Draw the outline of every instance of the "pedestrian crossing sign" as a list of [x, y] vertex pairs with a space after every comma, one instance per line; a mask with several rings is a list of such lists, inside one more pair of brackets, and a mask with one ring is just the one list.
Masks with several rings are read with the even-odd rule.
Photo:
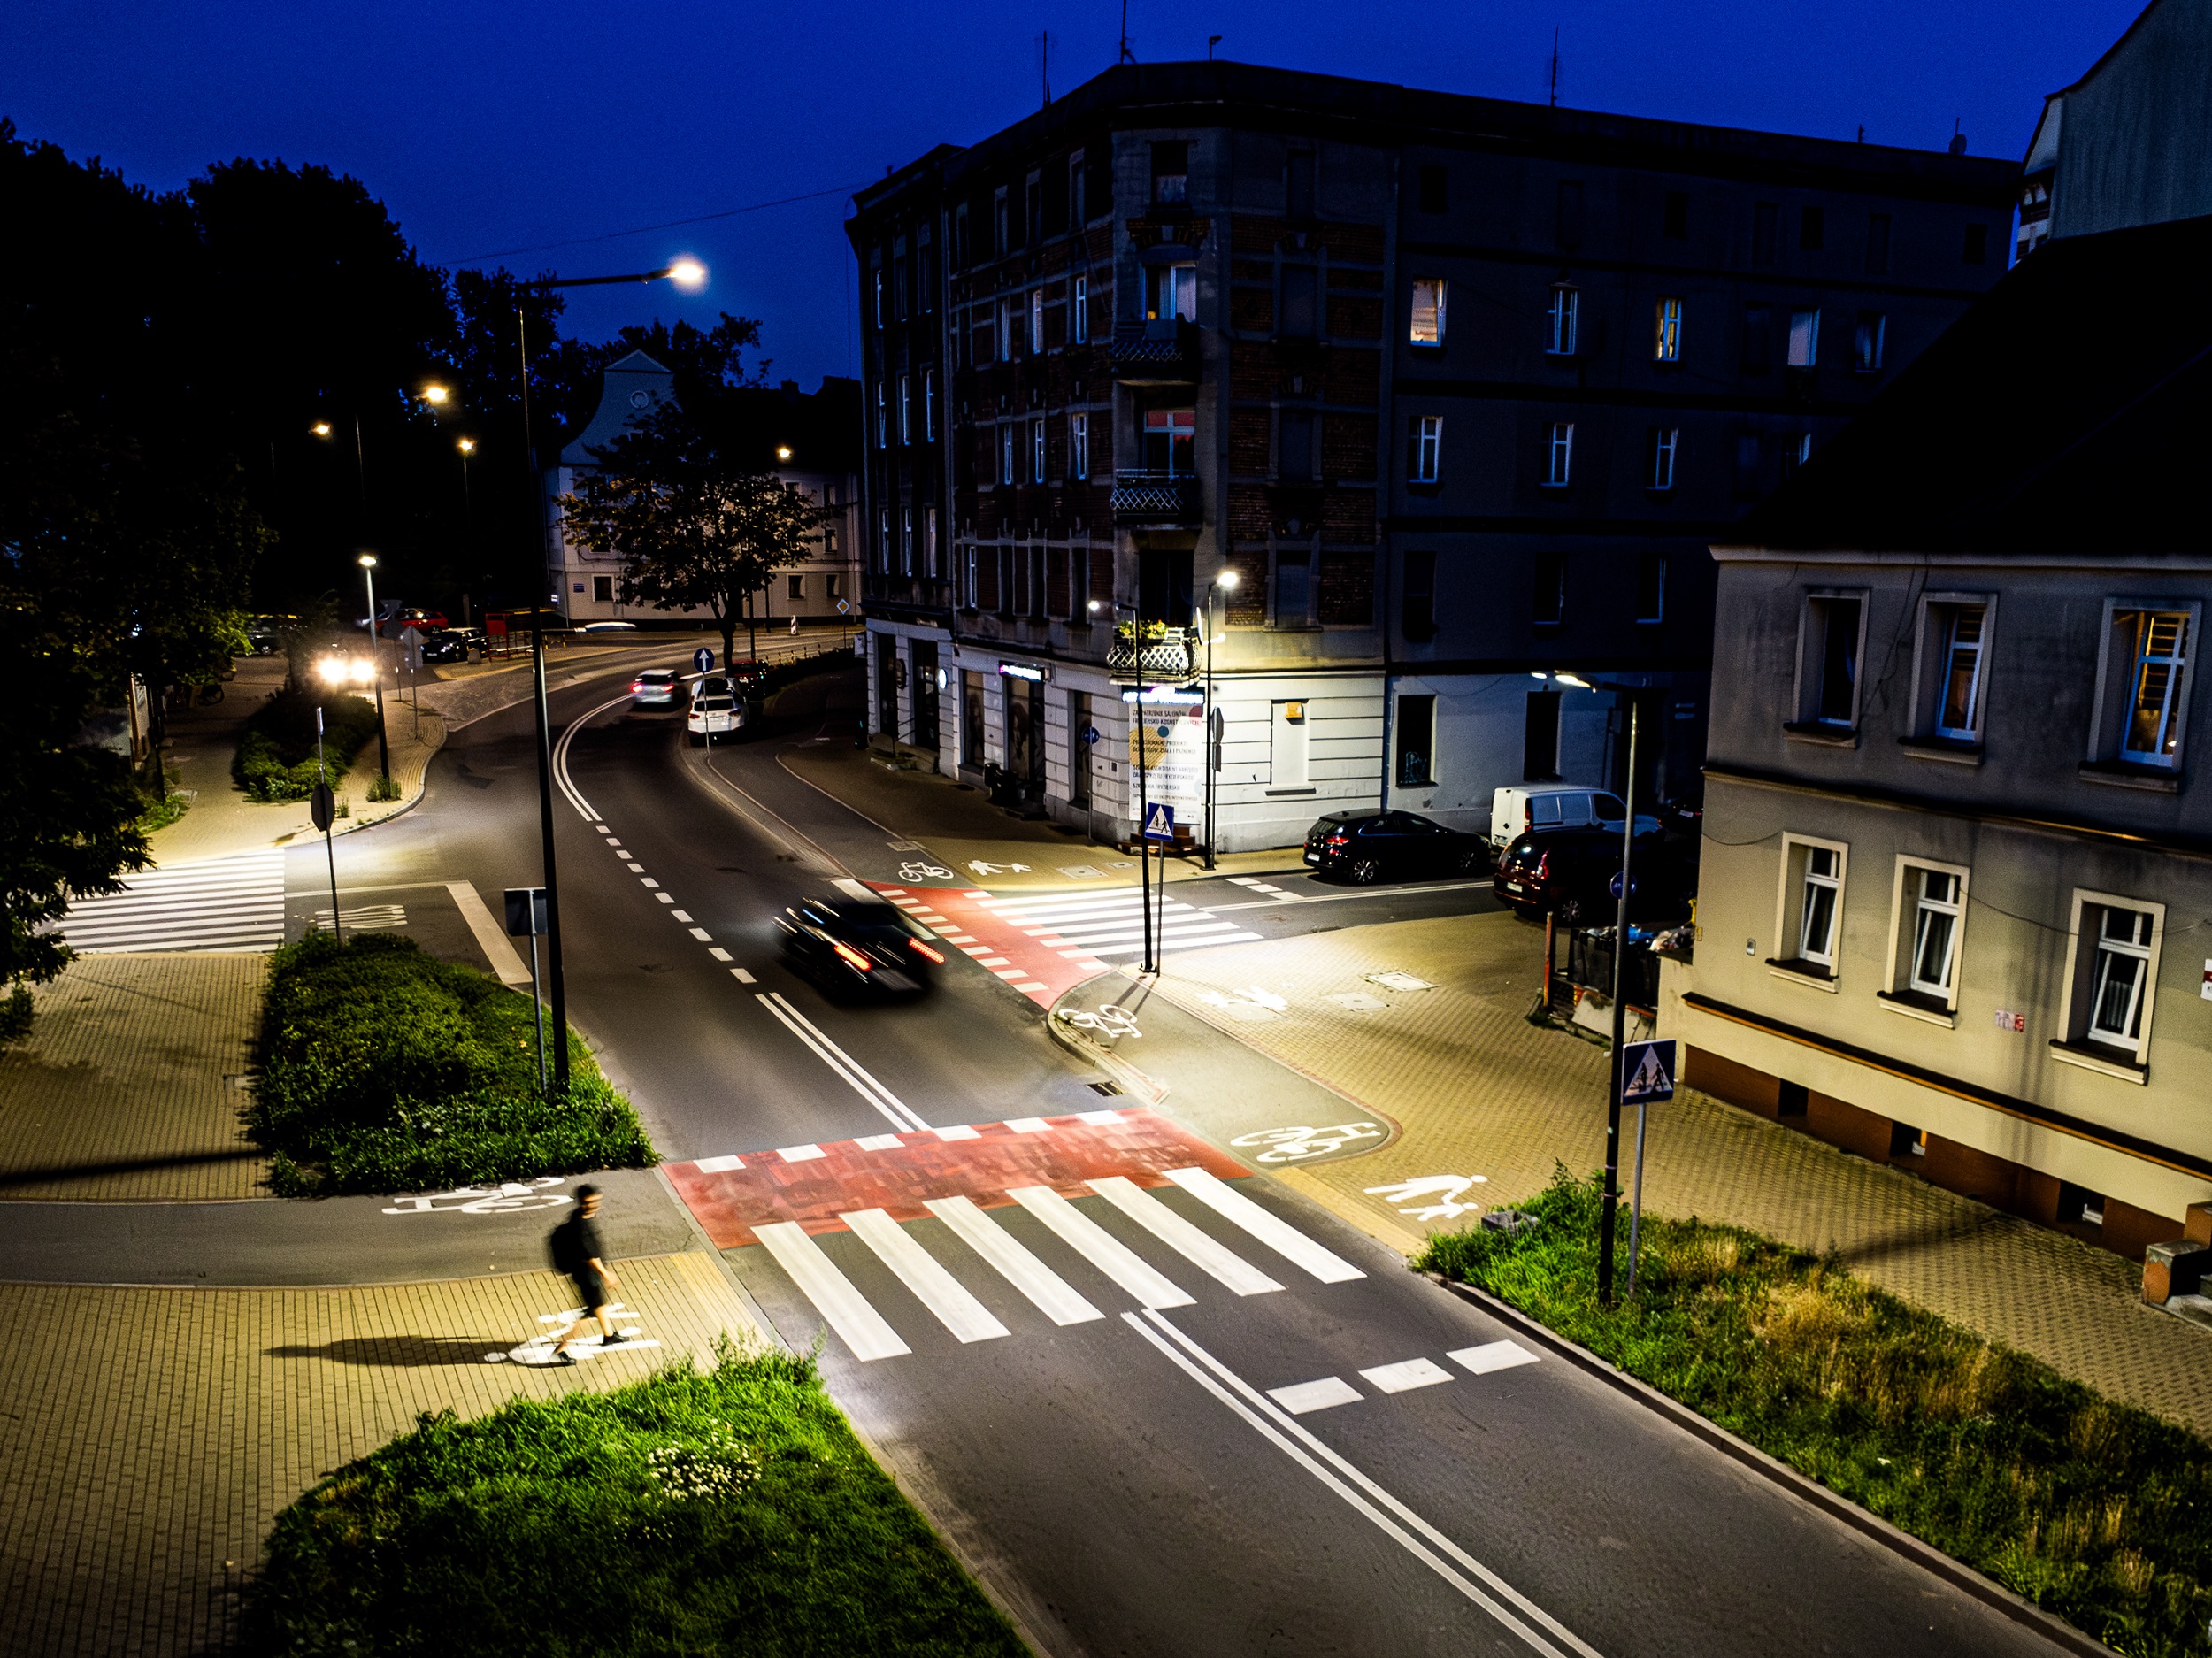
[[1149, 806], [1144, 822], [1143, 833], [1144, 839], [1171, 841], [1175, 839], [1173, 808], [1167, 803], [1155, 803]]
[[1622, 1071], [1622, 1099], [1624, 1105], [1642, 1105], [1671, 1100], [1675, 1094], [1676, 1042], [1671, 1039], [1624, 1044]]

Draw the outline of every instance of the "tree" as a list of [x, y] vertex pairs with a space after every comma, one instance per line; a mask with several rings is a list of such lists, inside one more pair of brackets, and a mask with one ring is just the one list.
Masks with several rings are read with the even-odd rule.
[[683, 404], [670, 402], [611, 443], [592, 449], [600, 469], [580, 479], [579, 493], [560, 497], [572, 534], [588, 546], [622, 557], [621, 600], [665, 610], [707, 609], [722, 637], [725, 664], [732, 659], [738, 618], [750, 595], [764, 588], [778, 570], [803, 559], [825, 518], [824, 510], [769, 473], [750, 469]]

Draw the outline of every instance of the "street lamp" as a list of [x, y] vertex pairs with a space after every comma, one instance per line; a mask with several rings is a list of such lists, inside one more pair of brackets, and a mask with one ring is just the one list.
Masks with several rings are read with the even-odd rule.
[[381, 694], [380, 656], [378, 643], [379, 633], [373, 572], [378, 562], [373, 554], [363, 553], [357, 559], [364, 572], [367, 595], [372, 674], [377, 713], [380, 776], [386, 782], [389, 780], [388, 753]]
[[1216, 777], [1218, 770], [1222, 718], [1215, 702], [1213, 647], [1221, 636], [1216, 633], [1214, 617], [1216, 593], [1231, 594], [1240, 586], [1240, 573], [1233, 566], [1219, 571], [1207, 592], [1204, 777], [1205, 780], [1206, 844], [1203, 867], [1210, 871], [1217, 868]]
[[441, 384], [430, 383], [423, 388], [420, 395], [424, 402], [436, 408], [441, 408], [449, 401], [450, 395], [449, 389]]
[[[550, 744], [544, 658], [543, 603], [534, 601], [531, 610], [534, 699], [540, 787], [542, 883], [546, 894], [547, 986], [553, 1025], [554, 1088], [565, 1094], [570, 1079], [562, 942], [557, 888]], [[519, 299], [519, 291], [671, 280], [688, 292], [704, 286], [708, 274], [703, 264], [687, 255], [651, 272], [578, 279], [541, 278], [518, 285], [517, 321], [526, 461], [532, 487], [524, 499], [529, 503], [540, 483], [530, 410], [526, 316]], [[528, 533], [532, 558], [541, 577], [544, 568], [543, 526], [536, 506], [531, 503]]]

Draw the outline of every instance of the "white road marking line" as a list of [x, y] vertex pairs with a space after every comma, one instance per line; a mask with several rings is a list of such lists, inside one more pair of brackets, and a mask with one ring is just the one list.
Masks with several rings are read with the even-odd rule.
[[1068, 948], [1056, 951], [1057, 955], [1065, 959], [1079, 960], [1090, 956], [1092, 952], [1085, 948]]
[[1224, 1180], [1204, 1169], [1194, 1167], [1165, 1171], [1165, 1178], [1324, 1284], [1363, 1278], [1364, 1272], [1325, 1247]]
[[1103, 1314], [964, 1196], [929, 1200], [925, 1206], [1052, 1321], [1061, 1326], [1102, 1319]]
[[1046, 993], [1049, 987], [1042, 982], [1033, 982], [1016, 983], [1014, 988], [1026, 994]]
[[286, 906], [284, 851], [271, 849], [146, 870], [130, 876], [122, 892], [84, 897], [74, 902], [59, 922], [40, 925], [41, 933], [59, 933], [72, 948], [86, 955], [112, 951], [274, 950], [285, 941]]
[[1258, 1432], [1475, 1604], [1479, 1605], [1536, 1652], [1559, 1658], [1571, 1652], [1586, 1658], [1602, 1658], [1598, 1652], [1317, 1438], [1156, 1312], [1124, 1313], [1124, 1320]]
[[978, 942], [972, 936], [961, 933], [946, 932], [943, 935], [947, 941], [953, 942], [964, 948], [974, 945]]
[[979, 965], [995, 970], [1009, 965], [1008, 959], [1001, 956], [987, 955], [977, 957]]
[[861, 1362], [868, 1362], [910, 1354], [911, 1350], [796, 1222], [781, 1222], [756, 1226], [755, 1235]]
[[1092, 1190], [1128, 1217], [1240, 1296], [1277, 1292], [1283, 1286], [1256, 1269], [1148, 1191], [1124, 1177], [1104, 1177], [1088, 1181]]
[[787, 1163], [796, 1163], [820, 1159], [827, 1155], [819, 1145], [809, 1143], [777, 1149], [775, 1155]]
[[603, 824], [595, 824], [592, 825], [595, 830], [604, 834], [607, 831], [607, 825]]
[[1076, 1114], [1078, 1120], [1088, 1125], [1101, 1126], [1114, 1125], [1123, 1121], [1121, 1113], [1118, 1109], [1105, 1109], [1083, 1112]]
[[1477, 1376], [1539, 1362], [1540, 1355], [1508, 1339], [1448, 1352], [1447, 1356]]
[[1407, 1361], [1361, 1370], [1359, 1375], [1387, 1395], [1452, 1381], [1452, 1373], [1426, 1357], [1417, 1357]]
[[[689, 930], [691, 936], [698, 941], [710, 943], [712, 935], [706, 930], [694, 925]], [[690, 919], [678, 911], [678, 918], [682, 921]]]
[[1007, 1194], [1030, 1212], [1069, 1246], [1146, 1308], [1193, 1305], [1194, 1300], [1163, 1276], [1050, 1186], [1011, 1188]]
[[1010, 981], [1027, 978], [1029, 970], [1018, 967], [1009, 967], [993, 970], [995, 976]]
[[1233, 876], [1226, 879], [1229, 883], [1245, 887], [1256, 887], [1261, 884], [1254, 878], [1246, 876]]
[[899, 1134], [880, 1134], [860, 1137], [854, 1143], [863, 1150], [878, 1151], [902, 1149], [904, 1142]]
[[575, 736], [589, 721], [610, 710], [630, 702], [627, 694], [611, 699], [588, 710], [570, 724], [553, 748], [551, 767], [557, 785], [586, 821], [603, 829], [604, 825], [595, 823], [599, 816], [576, 787], [569, 771], [568, 756]]
[[1051, 1125], [1040, 1117], [1027, 1117], [1020, 1118], [1005, 1120], [1004, 1126], [1015, 1133], [1030, 1133], [1049, 1132]]
[[966, 1140], [979, 1138], [978, 1129], [969, 1125], [950, 1125], [937, 1128], [933, 1131], [941, 1141]]
[[663, 892], [654, 894], [657, 901], [664, 904], [672, 905], [674, 902], [672, 894]]
[[657, 880], [652, 878], [647, 877], [641, 879], [641, 885], [649, 890], [659, 888], [660, 884]]
[[718, 946], [710, 949], [709, 954], [716, 961], [726, 963], [732, 960], [731, 955], [726, 949]]
[[735, 1155], [718, 1156], [697, 1159], [694, 1166], [702, 1173], [718, 1173], [744, 1169], [743, 1159]]
[[1267, 1390], [1269, 1396], [1294, 1415], [1302, 1415], [1323, 1409], [1361, 1401], [1364, 1396], [1340, 1378], [1331, 1376], [1312, 1381]]
[[629, 863], [626, 865], [629, 871], [642, 874], [643, 867], [641, 864], [634, 863]]
[[502, 928], [495, 922], [480, 894], [469, 881], [447, 882], [446, 887], [466, 925], [502, 983], [511, 987], [531, 984], [531, 972]]
[[935, 1259], [922, 1248], [887, 1211], [878, 1208], [843, 1213], [841, 1217], [959, 1341], [965, 1343], [1008, 1336], [1010, 1332]]
[[680, 923], [690, 924], [693, 918], [687, 911], [679, 909], [672, 912], [672, 917]]
[[780, 1022], [898, 1129], [927, 1130], [929, 1125], [777, 993], [757, 993], [757, 998]]
[[751, 985], [757, 982], [755, 976], [748, 971], [741, 967], [733, 967], [731, 971], [741, 985]]

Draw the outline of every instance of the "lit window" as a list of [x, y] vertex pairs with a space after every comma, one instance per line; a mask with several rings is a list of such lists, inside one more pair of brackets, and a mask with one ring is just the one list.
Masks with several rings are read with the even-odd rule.
[[1871, 373], [1878, 372], [1882, 366], [1886, 331], [1886, 314], [1878, 311], [1863, 311], [1858, 313], [1854, 332], [1853, 365], [1855, 372]]
[[1943, 677], [1934, 727], [1939, 735], [1962, 741], [1973, 741], [1978, 733], [1985, 607], [1978, 603], [1951, 606], [1944, 621]]
[[1192, 475], [1194, 471], [1194, 410], [1154, 410], [1146, 411], [1144, 427], [1145, 468], [1153, 473], [1177, 477]]
[[2108, 905], [2097, 910], [2096, 950], [2086, 1033], [2089, 1040], [2140, 1053], [2144, 1009], [2154, 933], [2154, 916], [2147, 912]]
[[1547, 452], [1547, 465], [1544, 481], [1547, 487], [1563, 487], [1571, 482], [1574, 428], [1574, 423], [1554, 423], [1550, 427]]
[[1810, 847], [1806, 849], [1798, 958], [1833, 971], [1836, 928], [1840, 888], [1840, 862], [1838, 853], [1830, 848]]
[[2122, 741], [2122, 756], [2124, 760], [2170, 766], [2177, 763], [2180, 723], [2178, 693], [2184, 676], [2189, 619], [2187, 612], [2145, 611], [2137, 613], [2133, 668], [2126, 725]]
[[1075, 343], [1087, 343], [1088, 337], [1088, 287], [1087, 276], [1079, 275], [1073, 278], [1070, 322], [1070, 336]]
[[1917, 883], [1909, 986], [1916, 992], [1948, 1001], [1952, 990], [1955, 954], [1962, 902], [1961, 879], [1956, 874], [1928, 869], [1909, 870]]
[[1678, 448], [1679, 429], [1675, 427], [1653, 427], [1650, 431], [1650, 463], [1647, 487], [1653, 491], [1671, 490], [1674, 485], [1676, 459]]
[[1787, 360], [1788, 367], [1802, 369], [1813, 367], [1816, 365], [1820, 312], [1816, 311], [1793, 312], [1791, 316]]
[[1408, 476], [1409, 482], [1435, 483], [1440, 479], [1442, 416], [1418, 416], [1409, 420], [1408, 438]]
[[1029, 349], [1032, 355], [1041, 353], [1044, 350], [1044, 296], [1042, 288], [1032, 289], [1030, 297]]
[[1677, 296], [1661, 296], [1655, 303], [1655, 361], [1676, 363], [1680, 357], [1683, 302]]
[[1079, 411], [1070, 417], [1071, 459], [1071, 475], [1077, 480], [1087, 479], [1088, 473], [1088, 415]]
[[1561, 284], [1552, 288], [1547, 316], [1547, 355], [1571, 356], [1576, 354], [1578, 320], [1578, 291], [1571, 285]]
[[1196, 265], [1191, 263], [1151, 267], [1146, 271], [1147, 320], [1196, 320]]
[[1409, 342], [1418, 346], [1440, 347], [1445, 342], [1447, 285], [1442, 279], [1416, 279], [1412, 286], [1410, 311]]

